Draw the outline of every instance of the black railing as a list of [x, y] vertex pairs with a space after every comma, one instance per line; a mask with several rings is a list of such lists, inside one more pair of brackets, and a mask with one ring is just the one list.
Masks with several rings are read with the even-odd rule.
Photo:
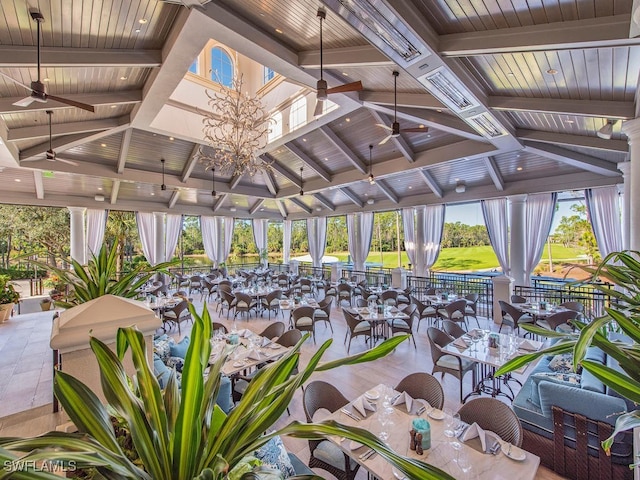
[[439, 293], [448, 293], [463, 296], [468, 294], [477, 293], [479, 296], [477, 304], [477, 313], [488, 318], [493, 318], [493, 284], [492, 280], [493, 276], [477, 274], [438, 272], [430, 271], [427, 277], [422, 277], [408, 276], [407, 279], [408, 286], [413, 288], [415, 295], [419, 298], [424, 297], [429, 289], [435, 289]]
[[366, 280], [368, 286], [380, 286], [385, 285], [390, 286], [392, 282], [391, 270], [379, 267], [367, 267], [365, 271], [360, 271], [347, 267], [343, 267], [341, 277], [350, 281], [359, 282]]
[[317, 278], [321, 278], [324, 280], [331, 280], [331, 268], [330, 264], [324, 264], [320, 267], [314, 267], [312, 263], [306, 262], [300, 262], [298, 268], [298, 276], [303, 277], [312, 276]]
[[[531, 286], [514, 286], [514, 293], [523, 297], [532, 303], [536, 303], [542, 301], [553, 304], [559, 304], [570, 301], [582, 303], [584, 307], [584, 314], [587, 318], [592, 319], [601, 316], [605, 313], [604, 308], [610, 304], [614, 299], [610, 296], [595, 288], [593, 284], [587, 283], [578, 283], [556, 279], [541, 279], [533, 277]], [[610, 284], [604, 283], [601, 285], [611, 286]]]

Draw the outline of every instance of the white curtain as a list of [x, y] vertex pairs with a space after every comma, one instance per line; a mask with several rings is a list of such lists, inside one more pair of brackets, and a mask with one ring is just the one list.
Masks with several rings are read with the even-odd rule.
[[416, 265], [416, 240], [415, 236], [416, 232], [415, 227], [415, 213], [414, 208], [402, 208], [402, 216], [404, 232], [404, 240], [405, 248], [409, 261], [412, 265]]
[[87, 232], [87, 247], [89, 255], [87, 259], [92, 255], [97, 255], [103, 243], [107, 216], [107, 209], [87, 209], [86, 234]]
[[252, 226], [254, 239], [258, 253], [267, 248], [267, 239], [268, 219], [252, 219]]
[[234, 225], [235, 221], [233, 217], [226, 216], [228, 217], [224, 217], [224, 237], [222, 247], [219, 251], [220, 256], [218, 258], [218, 263], [222, 263], [226, 261], [229, 256], [232, 244], [233, 238]]
[[203, 241], [204, 250], [209, 259], [217, 266], [218, 262], [218, 252], [220, 248], [220, 241], [219, 241], [221, 229], [220, 227], [222, 222], [220, 217], [201, 216], [200, 220], [200, 224]]
[[165, 241], [165, 254], [164, 261], [171, 261], [177, 246], [179, 237], [182, 230], [182, 223], [183, 219], [182, 215], [167, 214], [166, 218]]
[[142, 246], [143, 252], [149, 264], [153, 266], [157, 264], [157, 257], [155, 243], [155, 219], [153, 213], [141, 212], [137, 212], [136, 215], [137, 225], [139, 236]]
[[443, 233], [445, 213], [445, 204], [416, 207], [416, 242], [417, 246], [416, 251], [416, 276], [425, 276], [436, 261], [438, 257]]
[[482, 200], [481, 203], [483, 215], [490, 242], [500, 264], [502, 271], [505, 275], [509, 275], [508, 227], [507, 204], [506, 198], [496, 198], [498, 199]]
[[309, 253], [312, 259], [313, 267], [321, 267], [326, 245], [326, 230], [327, 224], [326, 217], [315, 217], [306, 219]]
[[285, 264], [288, 264], [290, 260], [291, 238], [292, 228], [292, 220], [283, 220], [283, 258], [282, 262]]
[[349, 214], [347, 216], [348, 248], [353, 261], [355, 271], [364, 271], [366, 259], [369, 253], [372, 239], [374, 215], [373, 212], [359, 212], [361, 213]]
[[587, 210], [599, 251], [603, 258], [612, 252], [617, 252], [623, 250], [622, 239], [621, 214], [618, 191], [616, 186], [610, 186], [601, 188], [585, 190], [585, 194]]
[[530, 286], [530, 277], [534, 269], [540, 260], [544, 246], [548, 238], [551, 228], [556, 205], [557, 197], [556, 193], [549, 194], [536, 194], [528, 195], [526, 205], [525, 244], [525, 286]]

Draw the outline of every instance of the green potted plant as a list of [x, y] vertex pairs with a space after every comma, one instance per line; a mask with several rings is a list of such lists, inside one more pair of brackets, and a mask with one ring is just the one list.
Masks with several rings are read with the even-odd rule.
[[20, 299], [20, 294], [15, 289], [13, 283], [11, 283], [9, 275], [0, 275], [0, 323], [6, 321], [12, 313], [14, 304], [18, 303]]
[[259, 251], [259, 256], [261, 263], [265, 269], [268, 267], [268, 252], [267, 248], [264, 248]]
[[[537, 335], [555, 338], [559, 340], [554, 345], [538, 352], [518, 356], [508, 362], [496, 372], [496, 377], [515, 370], [545, 355], [572, 352], [574, 369], [580, 366], [591, 373], [603, 383], [634, 403], [640, 405], [640, 252], [629, 251], [627, 252], [614, 252], [607, 256], [598, 267], [578, 266], [591, 275], [594, 288], [614, 298], [615, 302], [605, 308], [605, 315], [587, 324], [579, 321], [572, 321], [578, 333], [568, 333], [554, 332], [534, 326], [521, 324], [524, 329]], [[640, 409], [619, 416], [612, 436], [602, 442], [603, 449], [609, 453], [615, 434], [640, 426]], [[583, 359], [589, 346], [597, 347], [619, 362], [622, 372], [595, 362]], [[612, 341], [607, 337], [610, 330], [617, 330], [629, 337], [629, 342]], [[607, 281], [609, 285], [598, 282], [599, 279]]]
[[[241, 400], [227, 416], [215, 403], [219, 389], [221, 368], [225, 361], [224, 354], [209, 368], [211, 323], [206, 305], [201, 316], [190, 306], [194, 322], [179, 389], [175, 374], [171, 375], [163, 391], [146, 357], [143, 335], [134, 326], [118, 330], [116, 353], [94, 337], [90, 344], [100, 367], [101, 385], [109, 407], [103, 406], [93, 392], [70, 375], [57, 370], [54, 380], [54, 393], [78, 429], [78, 433], [51, 432], [38, 437], [26, 439], [0, 438], [0, 460], [9, 468], [18, 464], [28, 466], [34, 461], [46, 459], [67, 467], [94, 468], [105, 478], [172, 480], [230, 480], [256, 478], [253, 469], [257, 464], [252, 453], [276, 435], [288, 435], [306, 439], [323, 438], [334, 435], [359, 442], [373, 449], [410, 479], [452, 479], [449, 475], [421, 461], [404, 457], [396, 453], [369, 431], [331, 421], [310, 424], [294, 421], [273, 433], [265, 434], [284, 413], [294, 394], [313, 373], [374, 360], [391, 352], [401, 342], [406, 340], [407, 335], [391, 338], [370, 351], [322, 363], [321, 358], [333, 340], [326, 341], [311, 358], [306, 366], [298, 370], [302, 343], [308, 339], [308, 335], [278, 361], [258, 371], [249, 384]], [[116, 437], [108, 410], [123, 420], [121, 427], [128, 431], [137, 458], [135, 463], [125, 454]], [[127, 377], [121, 360], [128, 350], [136, 370], [135, 378]], [[23, 472], [22, 478], [54, 479], [59, 478], [45, 472]]]
[[53, 305], [53, 301], [51, 297], [47, 297], [40, 300], [40, 307], [42, 311], [49, 311], [51, 308], [52, 303]]

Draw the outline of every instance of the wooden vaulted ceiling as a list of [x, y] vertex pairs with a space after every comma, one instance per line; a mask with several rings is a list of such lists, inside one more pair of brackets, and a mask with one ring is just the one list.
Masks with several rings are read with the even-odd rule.
[[[532, 1], [412, 0], [400, 3], [380, 0], [393, 10], [393, 24], [414, 32], [425, 60], [412, 64], [374, 47], [369, 36], [342, 16], [338, 0], [218, 0], [193, 9], [157, 0], [79, 0], [72, 3], [54, 0], [37, 4], [46, 20], [42, 25], [42, 74], [50, 93], [96, 105], [95, 114], [50, 101], [19, 108], [12, 103], [27, 95], [27, 90], [0, 76], [0, 181], [0, 202], [10, 203], [175, 212], [189, 214], [230, 214], [240, 217], [301, 218], [366, 210], [381, 210], [428, 203], [454, 203], [521, 193], [578, 189], [622, 182], [616, 164], [628, 159], [628, 146], [621, 128], [622, 120], [633, 118], [640, 63], [640, 40], [629, 37], [632, 0], [564, 0]], [[268, 144], [263, 157], [274, 163], [271, 174], [216, 179], [217, 198], [211, 198], [212, 176], [193, 158], [201, 144], [161, 120], [167, 107], [194, 111], [170, 97], [210, 36], [311, 91], [316, 88], [319, 36], [316, 12], [320, 5], [328, 8], [324, 34], [326, 76], [331, 86], [360, 79], [366, 88], [358, 94], [336, 95], [339, 108]], [[0, 19], [0, 72], [25, 84], [36, 78], [35, 57], [36, 35], [27, 0], [4, 2]], [[423, 71], [434, 66], [448, 71], [479, 102], [475, 113], [488, 112], [505, 131], [499, 141], [484, 137], [471, 127], [466, 117], [447, 108], [419, 81]], [[375, 124], [393, 122], [393, 70], [398, 70], [398, 118], [402, 128], [428, 127], [428, 133], [405, 133], [381, 146], [377, 144], [386, 134]], [[54, 148], [59, 156], [78, 165], [43, 160], [48, 144], [47, 109], [53, 109]], [[600, 139], [596, 133], [609, 119], [616, 120], [611, 139]], [[369, 184], [369, 145], [375, 145], [370, 163], [377, 183]], [[161, 190], [160, 158], [165, 158], [165, 191]], [[466, 186], [465, 193], [455, 193], [459, 182]], [[300, 196], [300, 166], [305, 194]], [[96, 194], [106, 197], [105, 204], [95, 201]]]

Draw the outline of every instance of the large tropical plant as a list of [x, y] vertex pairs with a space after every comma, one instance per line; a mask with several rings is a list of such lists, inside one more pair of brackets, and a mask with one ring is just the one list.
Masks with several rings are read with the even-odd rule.
[[[148, 362], [142, 333], [133, 327], [118, 329], [116, 353], [96, 338], [91, 338], [90, 344], [99, 364], [102, 388], [110, 409], [123, 419], [139, 459], [139, 465], [127, 458], [115, 437], [108, 411], [85, 385], [62, 371], [55, 372], [54, 393], [80, 433], [49, 433], [30, 439], [0, 439], [0, 459], [10, 472], [14, 465], [28, 465], [33, 461], [46, 460], [82, 468], [93, 467], [107, 479], [144, 479], [165, 480], [254, 478], [251, 473], [238, 475], [239, 470], [246, 469], [253, 452], [277, 434], [309, 439], [325, 438], [331, 435], [348, 438], [372, 448], [412, 479], [450, 479], [449, 475], [423, 462], [398, 455], [369, 431], [330, 421], [309, 424], [293, 421], [276, 432], [265, 434], [284, 413], [296, 391], [313, 373], [374, 360], [392, 351], [407, 335], [391, 338], [372, 350], [337, 360], [321, 363], [321, 359], [332, 340], [324, 343], [300, 372], [296, 373], [302, 344], [308, 335], [278, 361], [258, 371], [248, 386], [241, 400], [227, 416], [216, 404], [220, 381], [220, 370], [225, 361], [223, 354], [209, 370], [211, 322], [206, 305], [201, 316], [190, 306], [194, 323], [183, 369], [180, 389], [174, 374], [162, 390]], [[121, 362], [128, 349], [137, 374], [133, 377], [128, 377]], [[59, 478], [43, 472], [25, 472], [35, 475], [28, 478], [54, 479]], [[19, 459], [15, 452], [30, 452]], [[13, 478], [27, 478], [17, 472]]]
[[[537, 352], [515, 357], [497, 371], [495, 375], [501, 375], [517, 369], [545, 355], [569, 352], [573, 352], [575, 369], [581, 366], [605, 384], [636, 404], [640, 404], [640, 307], [640, 252], [614, 252], [607, 256], [598, 267], [580, 267], [590, 274], [594, 288], [616, 300], [605, 308], [605, 315], [588, 323], [574, 321], [577, 333], [565, 333], [555, 332], [529, 325], [521, 325], [525, 330], [537, 335], [555, 338], [559, 340], [548, 348]], [[608, 454], [616, 433], [640, 426], [640, 409], [618, 416], [613, 435], [601, 443], [603, 448]], [[586, 351], [589, 346], [595, 346], [618, 361], [622, 372], [596, 362], [584, 359]], [[609, 339], [608, 332], [612, 330], [619, 330], [629, 338], [628, 343]], [[606, 280], [607, 284], [599, 282], [600, 278]]]
[[138, 265], [127, 273], [118, 272], [118, 250], [115, 245], [111, 249], [104, 243], [96, 256], [92, 254], [86, 266], [73, 259], [68, 260], [72, 266], [72, 270], [65, 270], [42, 263], [38, 263], [57, 276], [61, 283], [70, 285], [70, 292], [68, 298], [63, 301], [59, 300], [55, 302], [58, 307], [69, 308], [107, 294], [130, 298], [136, 297], [140, 288], [154, 275], [159, 272], [168, 273], [167, 268], [178, 263], [176, 262], [164, 262], [151, 267], [147, 265]]

